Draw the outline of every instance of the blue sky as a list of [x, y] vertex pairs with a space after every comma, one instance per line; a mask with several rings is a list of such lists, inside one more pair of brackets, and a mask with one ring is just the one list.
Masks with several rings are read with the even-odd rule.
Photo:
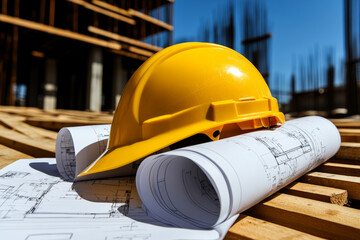
[[[290, 0], [261, 0], [267, 8], [269, 29], [273, 36], [270, 42], [270, 87], [276, 88], [275, 76], [279, 76], [286, 81], [290, 81], [290, 77], [296, 63], [301, 59], [307, 60], [308, 56], [315, 51], [319, 52], [320, 61], [326, 63], [325, 54], [330, 48], [334, 52], [336, 68], [336, 84], [340, 84], [342, 80], [341, 75], [341, 63], [344, 59], [344, 31], [343, 0], [304, 0], [300, 1]], [[203, 22], [215, 21], [213, 16], [229, 1], [221, 0], [175, 0], [174, 13], [174, 43], [179, 42], [185, 39], [195, 41], [200, 37], [198, 32]], [[238, 13], [236, 19], [236, 23], [241, 25], [241, 1], [233, 0]], [[240, 44], [242, 37], [240, 32], [236, 32], [237, 40], [235, 47], [237, 51], [242, 52]], [[289, 88], [291, 84], [287, 84]]]

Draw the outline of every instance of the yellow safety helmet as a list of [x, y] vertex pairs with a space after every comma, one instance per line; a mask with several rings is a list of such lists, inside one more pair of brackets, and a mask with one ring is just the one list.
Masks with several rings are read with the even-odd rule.
[[81, 173], [78, 177], [116, 169], [133, 162], [179, 141], [200, 133], [206, 134], [211, 140], [218, 140], [222, 134], [222, 130], [227, 128], [234, 130], [234, 126], [242, 130], [254, 129], [273, 126], [279, 122], [284, 123], [284, 115], [279, 111], [276, 99], [272, 97], [269, 89], [261, 74], [247, 59], [237, 52], [221, 45], [195, 42], [178, 44], [167, 48], [157, 53], [141, 65], [130, 79], [124, 90], [118, 106], [114, 114], [107, 151]]

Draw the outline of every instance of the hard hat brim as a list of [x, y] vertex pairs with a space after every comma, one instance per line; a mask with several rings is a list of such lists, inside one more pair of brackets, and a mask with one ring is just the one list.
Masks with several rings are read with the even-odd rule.
[[[218, 127], [222, 127], [223, 125], [233, 123], [240, 123], [235, 119], [232, 121], [219, 123], [212, 121], [207, 121], [199, 122], [183, 128], [173, 130], [173, 131], [160, 134], [151, 138], [128, 145], [107, 150], [95, 161], [76, 177], [80, 180], [100, 178], [105, 174], [97, 175], [100, 173], [109, 173], [105, 176], [117, 176], [124, 175], [124, 171], [120, 168], [125, 166], [150, 155], [179, 141], [194, 135], [195, 134], [205, 132], [209, 129], [213, 129]], [[261, 118], [275, 118], [277, 122], [284, 123], [284, 115], [280, 112], [272, 112], [266, 115], [262, 115]], [[243, 118], [241, 122], [258, 120], [258, 118], [245, 119]], [[262, 127], [260, 125], [256, 128]]]

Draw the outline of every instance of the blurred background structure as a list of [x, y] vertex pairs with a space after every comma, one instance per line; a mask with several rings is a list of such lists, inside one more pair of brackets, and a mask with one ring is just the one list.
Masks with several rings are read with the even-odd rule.
[[120, 97], [125, 84], [132, 74], [143, 61], [161, 49], [174, 43], [190, 41], [214, 42], [233, 48], [248, 58], [259, 70], [268, 84], [274, 97], [278, 99], [282, 111], [295, 116], [314, 114], [330, 117], [337, 117], [358, 115], [360, 110], [359, 98], [360, 58], [360, 0], [306, 0], [299, 2], [280, 0], [228, 0], [224, 1], [208, 0], [105, 0], [32, 0], [0, 0], [0, 104], [7, 105], [33, 106], [46, 109], [60, 108], [97, 111], [114, 109]]
[[125, 84], [135, 70], [148, 58], [161, 49], [172, 44], [172, 32], [173, 0], [167, 0], [110, 0], [106, 1], [94, 0], [57, 0], [0, 0], [0, 105], [15, 105], [37, 107], [45, 109], [53, 109], [57, 108], [99, 111], [115, 108]]

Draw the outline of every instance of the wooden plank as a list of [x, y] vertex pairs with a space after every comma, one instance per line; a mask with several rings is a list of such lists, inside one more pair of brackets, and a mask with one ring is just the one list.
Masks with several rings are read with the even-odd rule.
[[340, 163], [344, 164], [359, 165], [360, 165], [360, 159], [342, 159], [336, 158], [332, 158], [327, 161], [329, 162]]
[[269, 198], [245, 212], [245, 214], [291, 228], [317, 236], [325, 238], [336, 239], [357, 239], [360, 235], [360, 210], [350, 208], [300, 197], [284, 194], [275, 193], [271, 198]]
[[323, 238], [318, 237], [286, 227], [260, 219], [245, 215], [246, 214], [241, 214], [225, 236], [225, 240], [251, 239], [260, 239], [264, 240], [279, 239], [314, 239], [323, 239]]
[[360, 142], [360, 129], [348, 128], [349, 129], [340, 128], [339, 130], [341, 137], [342, 142]]
[[24, 153], [17, 151], [13, 149], [0, 144], [0, 169], [1, 169], [15, 161], [19, 159], [25, 158], [23, 159], [33, 158], [33, 157]]
[[81, 6], [94, 12], [96, 12], [104, 15], [115, 19], [129, 24], [131, 25], [135, 25], [136, 24], [135, 20], [121, 15], [101, 8], [89, 3], [82, 0], [66, 0], [68, 1]]
[[42, 24], [43, 23], [45, 22], [45, 18], [46, 0], [41, 0], [40, 3], [40, 7], [39, 20]]
[[345, 136], [341, 135], [341, 141], [344, 142], [355, 142], [360, 143], [360, 136], [348, 135]]
[[148, 15], [135, 10], [130, 8], [128, 11], [129, 14], [133, 16], [141, 19], [145, 21], [149, 22], [153, 24], [161, 27], [169, 31], [173, 31], [173, 26], [157, 19], [152, 17]]
[[335, 125], [336, 127], [341, 128], [360, 128], [360, 121], [356, 120], [344, 121], [336, 121], [334, 122], [331, 118], [331, 120]]
[[49, 24], [50, 26], [54, 26], [55, 22], [55, 0], [50, 0], [49, 11]]
[[111, 4], [107, 3], [103, 1], [95, 0], [93, 0], [92, 3], [99, 6], [112, 11], [126, 16], [128, 17], [132, 17], [131, 16], [128, 12], [127, 10], [123, 9]]
[[300, 177], [300, 181], [308, 183], [321, 185], [331, 187], [342, 189], [347, 189], [349, 198], [353, 199], [360, 200], [360, 177], [342, 175], [329, 173], [317, 172], [312, 172], [305, 175], [301, 178]]
[[149, 58], [148, 57], [133, 53], [127, 52], [128, 51], [118, 50], [113, 50], [112, 52], [116, 54], [117, 54], [128, 57], [136, 59], [143, 61], [145, 61]]
[[97, 28], [93, 26], [88, 26], [88, 31], [99, 35], [103, 36], [119, 41], [127, 43], [133, 45], [148, 49], [156, 52], [162, 50], [162, 48], [149, 44], [130, 38], [123, 36], [104, 30]]
[[55, 118], [51, 119], [47, 118], [28, 118], [25, 122], [33, 126], [44, 128], [49, 130], [58, 131], [62, 128], [64, 127], [81, 126], [89, 125], [106, 124], [111, 124], [111, 121], [103, 121], [91, 120], [93, 121], [87, 120], [81, 120], [61, 119], [57, 119]]
[[150, 57], [153, 55], [154, 55], [154, 53], [149, 51], [144, 50], [136, 47], [130, 46], [125, 48], [122, 44], [122, 48], [123, 48], [130, 51], [131, 52], [141, 55], [145, 56]]
[[17, 114], [21, 114], [25, 112], [26, 113], [32, 113], [36, 114], [41, 113], [44, 111], [38, 108], [32, 107], [27, 107], [11, 106], [7, 106], [1, 105], [0, 108], [0, 112], [11, 113]]
[[6, 127], [17, 131], [27, 136], [34, 138], [43, 138], [56, 140], [57, 136], [57, 133], [53, 131], [47, 130], [42, 128], [38, 128], [27, 124], [21, 121], [25, 121], [26, 118], [24, 117], [11, 116], [7, 115], [7, 116], [2, 113], [0, 113], [0, 123]]
[[3, 14], [7, 14], [7, 10], [8, 0], [2, 0], [2, 12]]
[[338, 129], [340, 133], [340, 134], [345, 136], [348, 135], [353, 135], [360, 136], [360, 129], [352, 128], [340, 128]]
[[53, 116], [59, 116], [63, 117], [66, 116], [77, 119], [81, 119], [86, 120], [86, 119], [95, 120], [99, 120], [103, 121], [104, 120], [108, 121], [112, 121], [113, 116], [112, 113], [96, 112], [84, 111], [70, 110], [66, 110], [59, 109], [55, 110], [47, 111], [44, 112], [50, 114]]
[[34, 139], [8, 129], [0, 125], [0, 144], [4, 145], [8, 147], [19, 151], [34, 157], [55, 157], [55, 140], [52, 141], [50, 140]]
[[103, 40], [92, 37], [86, 35], [73, 32], [66, 30], [61, 29], [27, 20], [22, 19], [1, 14], [0, 15], [0, 22], [3, 22], [35, 30], [52, 34], [59, 36], [68, 38], [96, 45], [109, 48], [112, 49], [120, 50], [121, 48], [120, 44], [113, 42]]
[[356, 165], [340, 163], [327, 162], [315, 169], [315, 171], [322, 172], [333, 173], [343, 175], [352, 176], [356, 176], [360, 177], [360, 165]]
[[342, 142], [339, 150], [335, 156], [336, 158], [345, 159], [351, 159], [360, 160], [360, 143], [344, 142]]
[[328, 187], [317, 185], [299, 182], [295, 182], [282, 189], [284, 193], [316, 200], [326, 202], [328, 202], [339, 205], [345, 205], [348, 201], [348, 195], [347, 190], [335, 188]]

